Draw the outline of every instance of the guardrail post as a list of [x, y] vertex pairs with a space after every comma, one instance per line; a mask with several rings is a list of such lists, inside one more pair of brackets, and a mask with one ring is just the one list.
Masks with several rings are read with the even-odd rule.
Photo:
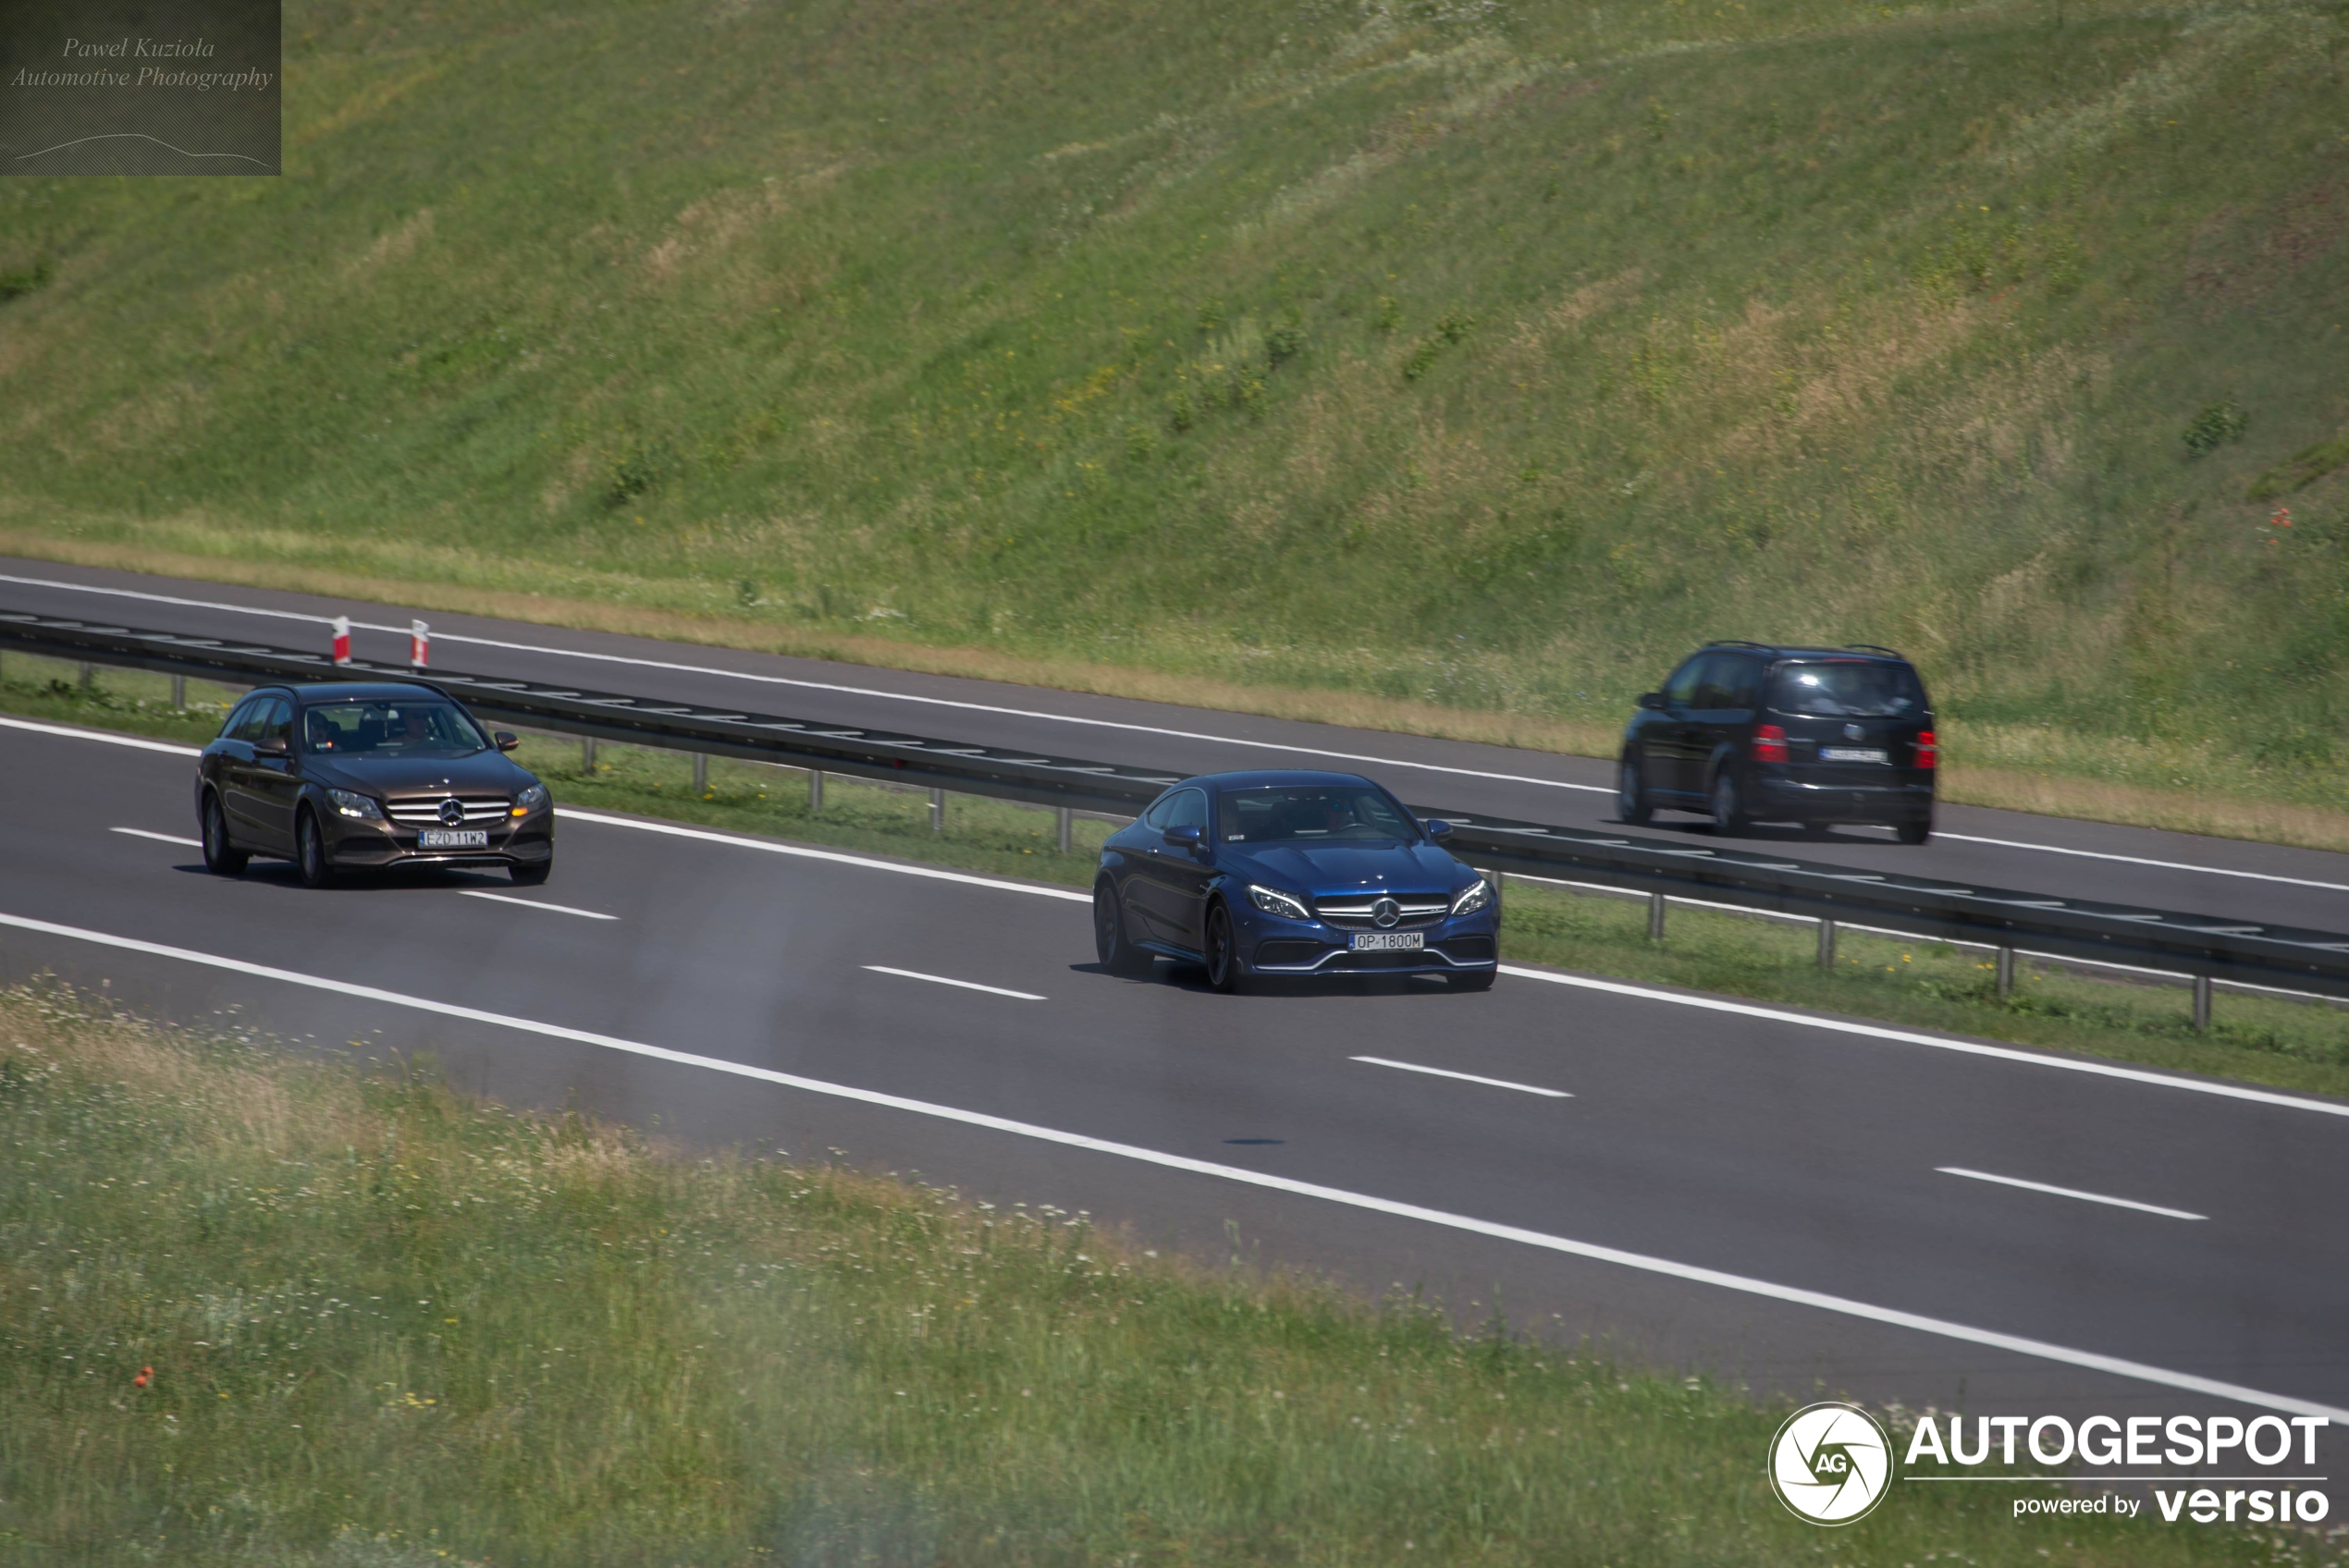
[[695, 752], [693, 755], [693, 793], [697, 800], [707, 792], [707, 753]]
[[929, 795], [929, 803], [931, 828], [934, 836], [942, 836], [944, 826], [945, 805], [945, 791], [941, 789], [933, 789]]
[[1831, 919], [1822, 919], [1819, 925], [1817, 945], [1817, 963], [1822, 970], [1831, 971], [1835, 968], [1838, 930], [1838, 923]]
[[819, 769], [809, 769], [808, 774], [808, 808], [811, 815], [819, 815], [823, 808], [824, 788], [824, 772]]
[[2015, 950], [2011, 946], [2000, 946], [1996, 951], [1996, 989], [1998, 997], [2002, 1001], [2011, 998], [2013, 992]]
[[88, 661], [81, 661], [79, 668], [80, 685], [85, 692], [94, 687], [94, 663]]
[[184, 710], [186, 706], [186, 678], [184, 674], [174, 674], [171, 678], [171, 701], [174, 710]]
[[596, 740], [593, 737], [582, 737], [582, 770], [584, 774], [590, 775], [594, 774], [596, 768]]
[[1648, 937], [1651, 941], [1660, 942], [1665, 939], [1666, 903], [1666, 895], [1661, 892], [1652, 892], [1649, 900], [1648, 924]]
[[1058, 852], [1064, 854], [1072, 852], [1073, 841], [1072, 808], [1064, 807], [1055, 808], [1056, 845]]
[[2197, 974], [2193, 979], [2193, 1026], [2198, 1032], [2206, 1033], [2211, 1028], [2212, 1003], [2212, 982], [2209, 976]]

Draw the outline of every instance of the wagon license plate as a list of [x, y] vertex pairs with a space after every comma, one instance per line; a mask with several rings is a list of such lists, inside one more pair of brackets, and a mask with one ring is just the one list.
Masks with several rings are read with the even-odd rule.
[[1888, 753], [1885, 749], [1839, 747], [1823, 747], [1818, 753], [1822, 761], [1884, 765], [1888, 762]]
[[1351, 934], [1350, 946], [1352, 951], [1419, 950], [1423, 948], [1423, 933], [1415, 932], [1374, 932]]
[[419, 831], [419, 848], [424, 849], [478, 849], [486, 847], [487, 837], [486, 829], [424, 829]]

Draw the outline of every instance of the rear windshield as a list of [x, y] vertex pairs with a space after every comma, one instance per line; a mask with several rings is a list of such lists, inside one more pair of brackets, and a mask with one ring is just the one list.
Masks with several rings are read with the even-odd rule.
[[1772, 676], [1770, 706], [1779, 712], [1808, 717], [1900, 717], [1920, 715], [1926, 709], [1925, 692], [1913, 669], [1907, 665], [1870, 660], [1826, 660], [1780, 665]]
[[304, 744], [310, 752], [322, 753], [441, 756], [468, 754], [487, 749], [488, 743], [472, 719], [456, 705], [444, 700], [336, 702], [312, 705], [304, 713]]
[[1285, 841], [1356, 840], [1417, 840], [1418, 827], [1380, 790], [1366, 785], [1272, 787], [1224, 791], [1221, 797], [1221, 827], [1226, 841], [1253, 843]]

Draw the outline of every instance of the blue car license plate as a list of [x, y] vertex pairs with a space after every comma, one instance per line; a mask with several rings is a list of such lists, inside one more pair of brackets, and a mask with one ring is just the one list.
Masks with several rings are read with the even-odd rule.
[[1423, 933], [1415, 932], [1371, 932], [1351, 934], [1350, 948], [1353, 951], [1418, 950], [1423, 949]]

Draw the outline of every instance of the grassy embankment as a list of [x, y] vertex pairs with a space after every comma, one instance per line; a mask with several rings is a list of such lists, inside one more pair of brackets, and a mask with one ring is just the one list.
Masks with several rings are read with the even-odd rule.
[[1404, 1300], [1372, 1307], [1314, 1281], [1259, 1280], [1160, 1258], [1059, 1210], [996, 1209], [912, 1186], [774, 1160], [665, 1158], [609, 1127], [516, 1116], [429, 1085], [93, 1014], [67, 993], [0, 992], [0, 1562], [394, 1568], [501, 1564], [1356, 1563], [1734, 1564], [1853, 1563], [2339, 1564], [2340, 1538], [2094, 1519], [2012, 1521], [2007, 1488], [1904, 1488], [1868, 1521], [1828, 1537], [1789, 1517], [1761, 1481], [1774, 1413], [1717, 1386], [1620, 1369], [1592, 1351], [1489, 1333], [1463, 1340]]
[[1875, 640], [1914, 652], [1943, 701], [1953, 797], [2336, 845], [2349, 668], [2349, 136], [2339, 117], [2349, 43], [2341, 4], [1654, 4], [1002, 5], [894, 21], [830, 6], [499, 0], [430, 18], [377, 0], [300, 0], [288, 7], [287, 177], [270, 181], [11, 180], [0, 193], [0, 524], [8, 548], [1604, 750], [1627, 701], [1701, 635]]
[[[2221, 992], [2208, 1035], [2193, 1031], [2184, 990], [2020, 962], [2015, 995], [1998, 998], [1987, 954], [1944, 944], [1843, 934], [1834, 974], [1816, 968], [1814, 926], [1675, 906], [1663, 945], [1647, 940], [1644, 903], [1510, 879], [1503, 939], [1504, 959], [1646, 981], [2318, 1093], [2349, 1096], [2349, 1012], [2327, 1004]], [[517, 757], [547, 778], [563, 804], [607, 808], [1082, 887], [1090, 885], [1106, 825], [1078, 820], [1070, 855], [1057, 853], [1050, 814], [1009, 803], [953, 795], [944, 836], [932, 835], [926, 794], [831, 778], [822, 815], [809, 815], [801, 773], [712, 758], [705, 795], [693, 795], [690, 761], [683, 754], [604, 745], [594, 777], [584, 776], [577, 743], [529, 735]], [[219, 707], [173, 714], [163, 677], [105, 670], [88, 693], [61, 679], [72, 667], [9, 655], [0, 686], [0, 711], [141, 731], [201, 744], [218, 728]]]

